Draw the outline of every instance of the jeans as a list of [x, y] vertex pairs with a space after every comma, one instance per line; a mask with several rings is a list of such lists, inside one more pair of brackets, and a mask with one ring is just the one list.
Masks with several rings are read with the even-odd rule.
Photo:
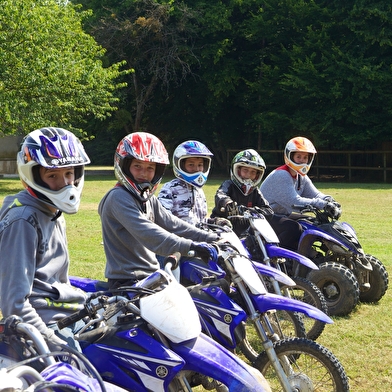
[[85, 325], [85, 324], [81, 319], [70, 326], [64, 328], [60, 330], [57, 325], [57, 323], [52, 324], [48, 325], [48, 328], [52, 329], [59, 338], [67, 342], [67, 345], [76, 350], [80, 352], [82, 352], [81, 348], [78, 341], [74, 339], [74, 335], [80, 331]]

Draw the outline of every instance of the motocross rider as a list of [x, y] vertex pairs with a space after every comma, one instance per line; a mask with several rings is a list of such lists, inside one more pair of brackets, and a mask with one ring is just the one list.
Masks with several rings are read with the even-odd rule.
[[70, 132], [61, 128], [48, 127], [35, 130], [26, 136], [17, 155], [17, 166], [19, 175], [25, 189], [14, 195], [6, 196], [0, 212], [0, 306], [3, 317], [14, 315], [20, 316], [24, 321], [33, 325], [39, 330], [46, 340], [50, 349], [56, 348], [58, 344], [66, 344], [80, 350], [79, 344], [75, 341], [73, 336], [85, 323], [80, 322], [59, 331], [56, 324], [58, 320], [83, 308], [86, 298], [85, 293], [70, 286], [68, 277], [69, 261], [64, 213], [73, 214], [78, 211], [84, 180], [84, 167], [90, 160], [78, 138]]
[[294, 206], [306, 207], [308, 204], [327, 211], [334, 219], [338, 219], [341, 214], [341, 205], [335, 201], [332, 196], [326, 195], [317, 189], [307, 174], [310, 169], [316, 153], [316, 150], [311, 141], [304, 137], [295, 137], [287, 142], [284, 152], [284, 158], [285, 164], [272, 171], [265, 179], [261, 185], [260, 190], [268, 201], [275, 213], [287, 215], [297, 210]]
[[111, 289], [124, 285], [130, 285], [158, 270], [160, 266], [156, 256], [165, 256], [178, 252], [184, 256], [190, 254], [207, 259], [216, 253], [215, 249], [210, 243], [218, 239], [218, 235], [199, 229], [175, 216], [164, 208], [154, 194], [160, 183], [166, 167], [169, 162], [167, 152], [162, 142], [154, 135], [144, 132], [136, 132], [128, 135], [121, 140], [116, 149], [114, 160], [115, 175], [118, 181], [116, 185], [104, 196], [99, 205], [98, 211], [101, 218], [104, 249], [106, 256], [106, 262], [105, 275], [108, 279]]
[[[235, 215], [239, 205], [247, 207], [258, 207], [260, 208], [279, 238], [281, 246], [291, 250], [295, 250], [300, 236], [302, 232], [301, 226], [295, 221], [283, 216], [275, 215], [272, 209], [258, 187], [262, 180], [266, 166], [261, 156], [254, 149], [246, 149], [236, 154], [231, 163], [230, 179], [223, 182], [215, 194], [215, 206], [212, 212], [212, 217], [219, 216], [226, 218], [231, 215]], [[241, 235], [248, 227], [248, 223], [240, 219], [231, 220], [236, 234]]]

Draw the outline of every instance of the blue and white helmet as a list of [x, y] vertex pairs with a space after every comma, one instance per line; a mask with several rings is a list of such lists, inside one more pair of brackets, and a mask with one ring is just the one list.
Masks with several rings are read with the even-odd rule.
[[[35, 130], [31, 132], [23, 139], [20, 150], [17, 155], [17, 166], [19, 175], [21, 180], [31, 195], [54, 207], [68, 214], [72, 214], [77, 212], [79, 207], [81, 195], [84, 183], [84, 166], [90, 163], [90, 159], [87, 155], [81, 142], [73, 133], [61, 128], [48, 127]], [[53, 169], [60, 168], [73, 167], [75, 172], [75, 179], [73, 185], [68, 185], [57, 191], [52, 190], [40, 179], [39, 170], [40, 166]]]
[[[173, 170], [176, 177], [194, 186], [201, 187], [204, 185], [207, 180], [211, 164], [213, 154], [211, 152], [203, 143], [193, 140], [189, 140], [180, 144], [175, 150], [173, 154]], [[184, 170], [184, 160], [187, 158], [196, 158], [198, 157], [203, 158], [203, 171], [193, 173], [189, 173]]]

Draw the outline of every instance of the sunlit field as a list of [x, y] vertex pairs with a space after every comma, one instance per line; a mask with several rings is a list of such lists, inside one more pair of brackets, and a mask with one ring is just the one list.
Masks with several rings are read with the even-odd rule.
[[[353, 313], [346, 317], [334, 317], [334, 323], [326, 327], [318, 342], [329, 348], [343, 364], [350, 380], [351, 390], [356, 392], [387, 391], [392, 383], [392, 373], [390, 369], [392, 361], [392, 346], [390, 335], [392, 320], [391, 304], [392, 300], [391, 289], [378, 304], [359, 304]], [[391, 275], [392, 268], [392, 221], [392, 185], [380, 184], [317, 183], [317, 186], [326, 193], [334, 196], [343, 206], [342, 220], [349, 222], [356, 230], [365, 252], [374, 255], [382, 261]], [[111, 169], [108, 174], [98, 176], [87, 173], [80, 210], [77, 214], [67, 216], [67, 229], [71, 261], [70, 274], [103, 279], [105, 262], [99, 217], [97, 211], [98, 204], [103, 195], [116, 183]], [[7, 194], [14, 193], [22, 188], [18, 179], [0, 179], [0, 203]], [[204, 188], [210, 209], [212, 209], [215, 191], [225, 178], [211, 179]], [[163, 182], [170, 179], [166, 177]]]

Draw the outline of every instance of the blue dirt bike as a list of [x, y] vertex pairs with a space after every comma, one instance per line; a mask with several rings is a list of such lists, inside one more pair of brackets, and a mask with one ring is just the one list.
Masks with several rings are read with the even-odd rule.
[[[328, 308], [326, 300], [323, 294], [317, 286], [305, 276], [299, 275], [299, 268], [308, 271], [317, 271], [318, 267], [314, 262], [307, 257], [299, 253], [284, 248], [280, 246], [278, 237], [263, 214], [261, 209], [256, 207], [251, 208], [243, 206], [238, 206], [237, 211], [238, 215], [229, 217], [229, 219], [239, 219], [247, 224], [249, 228], [241, 237], [241, 241], [251, 259], [255, 260], [284, 272], [294, 280], [295, 285], [283, 285], [273, 279], [267, 279], [266, 284], [269, 291], [302, 301], [316, 307], [328, 315]], [[302, 319], [304, 325], [307, 338], [315, 340], [319, 337], [325, 328], [325, 324], [321, 321], [303, 316]]]
[[[257, 272], [269, 275], [290, 284], [290, 279], [279, 271], [268, 266], [260, 265], [256, 271], [248, 258], [242, 254], [230, 243], [223, 240], [217, 245], [221, 257], [206, 264], [199, 260], [182, 260], [181, 265], [183, 271], [191, 272], [188, 277], [201, 279], [202, 283], [194, 285], [188, 289], [199, 312], [203, 331], [226, 348], [234, 352], [239, 347], [245, 353], [249, 352], [254, 367], [265, 373], [266, 377], [271, 384], [273, 390], [283, 390], [287, 392], [292, 390], [305, 391], [319, 390], [321, 386], [331, 391], [348, 391], [348, 381], [342, 366], [329, 350], [310, 340], [302, 338], [280, 339], [276, 331], [276, 325], [271, 324], [271, 315], [279, 311], [299, 311], [328, 323], [332, 322], [330, 318], [314, 307], [299, 301], [273, 294], [268, 294]], [[105, 286], [104, 282], [75, 277], [71, 277], [72, 284], [87, 291], [94, 291]], [[252, 324], [256, 331], [254, 340], [250, 339], [248, 333]], [[134, 288], [122, 288], [132, 298]]]
[[[326, 323], [333, 323], [325, 313], [310, 305], [300, 301], [279, 295], [268, 293], [260, 275], [274, 268], [254, 263], [250, 260], [241, 242], [233, 232], [220, 233], [222, 238], [217, 244], [219, 255], [216, 260], [210, 260], [208, 265], [182, 259], [180, 265], [182, 278], [195, 281], [195, 285], [188, 288], [201, 316], [204, 331], [226, 347], [233, 350], [238, 347], [252, 363], [266, 378], [273, 390], [294, 391], [349, 391], [349, 384], [344, 369], [339, 361], [328, 349], [309, 339], [303, 338], [280, 338], [275, 326], [271, 322], [270, 313], [281, 311], [299, 312]], [[217, 279], [218, 271], [224, 271], [224, 276]]]
[[[131, 391], [191, 391], [193, 387], [202, 386], [207, 390], [226, 391], [270, 391], [268, 384], [260, 372], [248, 365], [222, 346], [201, 332], [201, 327], [197, 311], [188, 291], [166, 272], [160, 270], [132, 286], [119, 288], [121, 295], [109, 294], [103, 282], [73, 277], [70, 283], [86, 291], [92, 292], [90, 300], [84, 309], [60, 321], [58, 325], [62, 328], [80, 319], [90, 320], [78, 337], [83, 352], [101, 375], [103, 379]], [[106, 290], [99, 293], [100, 288]]]
[[[102, 378], [88, 360], [81, 354], [62, 345], [62, 351], [50, 352], [46, 343], [39, 331], [32, 325], [23, 322], [20, 317], [10, 316], [0, 321], [0, 391], [16, 391], [20, 392], [47, 391], [68, 392], [72, 391], [89, 392], [126, 392], [122, 388], [103, 382]], [[56, 360], [61, 357], [62, 361]]]

